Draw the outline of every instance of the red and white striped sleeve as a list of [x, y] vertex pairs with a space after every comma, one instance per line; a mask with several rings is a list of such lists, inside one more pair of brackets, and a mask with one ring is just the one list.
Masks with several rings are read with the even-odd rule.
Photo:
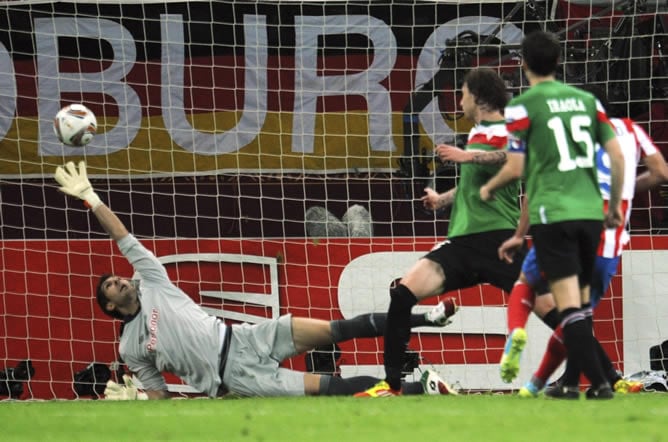
[[638, 143], [640, 151], [641, 158], [648, 156], [654, 155], [659, 151], [657, 146], [656, 146], [651, 138], [637, 123], [633, 122], [632, 125], [632, 129]]

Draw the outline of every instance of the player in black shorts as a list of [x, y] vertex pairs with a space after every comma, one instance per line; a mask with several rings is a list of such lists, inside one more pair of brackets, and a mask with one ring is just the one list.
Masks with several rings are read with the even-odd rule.
[[[499, 260], [497, 250], [504, 240], [514, 233], [520, 216], [519, 193], [519, 183], [509, 186], [498, 193], [493, 201], [483, 202], [479, 196], [479, 188], [499, 170], [499, 166], [472, 163], [461, 165], [459, 182], [455, 188], [440, 194], [427, 187], [422, 200], [426, 208], [437, 209], [451, 205], [452, 209], [448, 233], [448, 240], [438, 245], [425, 256], [417, 261], [390, 292], [391, 297], [384, 340], [384, 360], [386, 379], [364, 392], [355, 395], [359, 397], [372, 397], [395, 396], [401, 394], [401, 369], [410, 335], [410, 317], [412, 307], [422, 299], [439, 295], [447, 291], [465, 288], [482, 283], [489, 283], [509, 292], [519, 274], [523, 255], [512, 263], [506, 263]], [[507, 134], [503, 112], [507, 99], [506, 86], [496, 72], [490, 69], [481, 68], [472, 70], [466, 75], [462, 88], [461, 106], [466, 117], [475, 123], [469, 134], [466, 150], [495, 151], [502, 155], [507, 143]], [[446, 147], [439, 146], [435, 149], [437, 154]]]
[[[528, 211], [538, 264], [548, 280], [559, 310], [569, 362], [578, 368], [568, 372], [565, 386], [558, 397], [573, 399], [579, 398], [579, 378], [581, 369], [593, 385], [586, 396], [591, 399], [607, 399], [613, 397], [612, 389], [606, 379], [594, 346], [590, 309], [583, 308], [589, 301], [589, 290], [603, 219], [608, 227], [619, 226], [623, 218], [620, 201], [624, 177], [624, 156], [602, 105], [592, 94], [557, 81], [555, 76], [560, 57], [561, 44], [556, 36], [539, 30], [526, 36], [522, 43], [523, 68], [531, 87], [519, 96], [513, 98], [505, 109], [509, 138], [507, 162], [497, 175], [479, 189], [482, 200], [489, 200], [500, 189], [524, 176], [528, 201]], [[597, 174], [595, 152], [597, 143], [608, 153], [611, 172], [610, 197], [604, 210]]]

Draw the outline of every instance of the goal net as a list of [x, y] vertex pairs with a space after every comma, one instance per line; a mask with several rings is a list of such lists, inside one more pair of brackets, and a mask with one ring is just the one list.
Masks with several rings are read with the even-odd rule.
[[[499, 70], [514, 95], [528, 86], [520, 68], [519, 44], [524, 34], [535, 29], [550, 29], [563, 41], [564, 59], [558, 76], [571, 84], [600, 83], [606, 87], [614, 109], [635, 119], [668, 156], [666, 35], [668, 24], [664, 1], [564, 1], [437, 1], [364, 0], [127, 2], [83, 2], [3, 1], [0, 14], [0, 398], [77, 399], [73, 376], [94, 362], [117, 368], [120, 323], [101, 314], [93, 297], [98, 276], [109, 271], [131, 278], [133, 270], [84, 206], [58, 192], [53, 175], [56, 166], [85, 159], [94, 187], [132, 232], [164, 263], [172, 280], [206, 310], [231, 322], [255, 322], [287, 313], [328, 320], [388, 309], [390, 285], [447, 233], [449, 212], [424, 211], [419, 199], [426, 185], [442, 191], [456, 185], [458, 167], [436, 161], [431, 148], [438, 143], [462, 145], [470, 128], [459, 107], [461, 79], [469, 68], [486, 65]], [[632, 239], [607, 296], [596, 313], [596, 334], [620, 370], [631, 372], [649, 368], [649, 348], [668, 338], [668, 189], [664, 186], [636, 196], [631, 222]], [[414, 310], [425, 311], [445, 296], [455, 296], [462, 307], [448, 327], [414, 330], [409, 346], [419, 367], [431, 367], [462, 390], [516, 390], [537, 366], [550, 331], [532, 317], [520, 374], [513, 385], [501, 382], [497, 369], [506, 335], [505, 294], [486, 284], [425, 301]], [[96, 114], [99, 126], [93, 142], [82, 148], [63, 146], [52, 132], [53, 117], [63, 105], [82, 102]], [[382, 375], [382, 339], [363, 339], [340, 344], [337, 373]], [[287, 367], [306, 370], [306, 358], [302, 355], [286, 362]], [[168, 377], [174, 391], [190, 392], [178, 379]], [[414, 376], [419, 368], [409, 365], [406, 376]]]

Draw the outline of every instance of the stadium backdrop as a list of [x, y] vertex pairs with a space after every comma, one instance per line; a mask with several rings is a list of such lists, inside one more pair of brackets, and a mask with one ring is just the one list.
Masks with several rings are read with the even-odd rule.
[[[343, 5], [284, 2], [177, 2], [136, 4], [37, 3], [0, 10], [4, 31], [0, 31], [0, 173], [2, 184], [2, 301], [0, 305], [0, 358], [8, 366], [21, 359], [33, 359], [37, 373], [29, 394], [41, 398], [72, 398], [71, 375], [93, 360], [106, 362], [116, 360], [117, 324], [105, 320], [91, 300], [95, 276], [108, 269], [126, 275], [130, 269], [84, 210], [62, 211], [67, 201], [50, 185], [53, 169], [63, 161], [86, 158], [93, 177], [106, 185], [100, 191], [139, 237], [156, 238], [144, 242], [161, 257], [172, 257], [167, 269], [186, 292], [216, 313], [224, 306], [231, 321], [287, 313], [330, 319], [387, 308], [387, 288], [406, 266], [443, 236], [448, 222], [434, 223], [433, 215], [420, 213], [393, 175], [402, 146], [402, 110], [411, 92], [435, 74], [443, 41], [464, 30], [491, 31], [511, 6], [507, 3], [453, 4], [424, 2], [356, 2]], [[446, 334], [419, 333], [410, 344], [468, 389], [500, 388], [495, 370], [504, 339], [503, 295], [486, 285], [458, 293], [463, 310]], [[647, 301], [641, 275], [667, 264], [665, 237], [635, 236], [632, 245], [636, 258], [624, 260], [624, 273], [613, 280], [613, 297], [604, 303], [597, 318], [607, 326], [598, 333], [615, 360], [639, 369], [646, 365], [645, 344], [665, 331], [651, 323], [661, 309]], [[365, 201], [374, 217], [375, 238], [317, 240], [304, 238], [303, 213], [310, 203], [318, 202], [334, 211]], [[67, 101], [84, 101], [96, 112], [103, 130], [85, 152], [60, 145], [52, 134], [51, 117]], [[344, 345], [343, 367], [367, 366], [377, 371], [382, 359], [378, 340], [366, 340]], [[456, 130], [432, 109], [420, 116], [426, 144], [449, 140]], [[220, 291], [269, 295], [255, 306], [235, 306], [236, 299], [220, 300]], [[521, 41], [521, 23], [508, 23], [502, 33], [508, 44]], [[218, 260], [221, 254], [262, 257], [261, 263]], [[370, 175], [361, 180], [348, 175], [359, 171]], [[303, 369], [303, 360], [295, 359], [289, 364]], [[316, 50], [326, 41], [329, 51]]]

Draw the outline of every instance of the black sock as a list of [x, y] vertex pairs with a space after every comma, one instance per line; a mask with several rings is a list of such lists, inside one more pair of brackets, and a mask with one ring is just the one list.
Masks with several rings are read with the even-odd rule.
[[[334, 343], [356, 338], [363, 338], [384, 336], [387, 320], [387, 313], [371, 313], [359, 315], [351, 319], [339, 320], [335, 320], [331, 321], [332, 338]], [[410, 323], [411, 328], [423, 326], [434, 325], [426, 320], [424, 314], [411, 314]]]
[[412, 307], [417, 303], [417, 299], [409, 289], [402, 284], [399, 284], [390, 290], [390, 295], [391, 299], [387, 317], [387, 322], [384, 337], [384, 363], [386, 375], [386, 380], [392, 389], [397, 390], [401, 388], [401, 373], [404, 363], [406, 350], [410, 337], [410, 320]]
[[[342, 378], [337, 376], [321, 375], [320, 382], [319, 395], [324, 396], [331, 396], [352, 395], [359, 392], [362, 392], [372, 387], [379, 382], [379, 379], [371, 376], [358, 376], [347, 378]], [[421, 382], [404, 382], [402, 385], [402, 394], [407, 395], [416, 395], [425, 393]]]
[[319, 394], [325, 396], [349, 395], [349, 396], [359, 392], [362, 392], [374, 386], [379, 380], [378, 378], [367, 376], [358, 376], [346, 378], [342, 378], [337, 376], [321, 375], [320, 381]]
[[553, 330], [556, 329], [560, 322], [560, 318], [559, 313], [557, 308], [555, 307], [548, 312], [541, 318], [544, 323]]
[[[563, 377], [565, 386], [572, 387], [578, 387], [580, 380], [581, 367], [580, 367], [578, 354], [575, 348], [571, 344], [569, 347], [566, 332], [566, 325], [562, 324], [564, 335], [564, 344], [567, 350], [567, 358], [565, 371]], [[570, 315], [579, 311], [575, 308], [563, 310], [560, 315], [561, 319], [566, 319]]]
[[[564, 334], [564, 342], [567, 348], [568, 360], [567, 367], [576, 363], [580, 364], [580, 368], [588, 378], [594, 388], [598, 388], [605, 380], [598, 355], [595, 350], [593, 342], [594, 340], [590, 323], [587, 319], [584, 311], [580, 309], [572, 308], [563, 311], [561, 315]], [[572, 373], [567, 375], [566, 385], [573, 386], [574, 378], [574, 374]]]
[[[607, 353], [603, 348], [598, 340], [593, 336], [593, 342], [595, 350], [599, 358], [602, 370], [611, 386], [613, 386], [618, 380], [622, 378], [614, 367]], [[587, 319], [593, 330], [593, 316], [589, 315]], [[589, 307], [589, 304], [587, 304], [582, 307]]]
[[402, 395], [415, 395], [424, 394], [424, 389], [421, 382], [402, 382]]
[[617, 371], [614, 367], [608, 355], [603, 348], [598, 340], [594, 336], [593, 341], [596, 352], [599, 358], [600, 364], [606, 379], [607, 379], [612, 387], [621, 377]]

